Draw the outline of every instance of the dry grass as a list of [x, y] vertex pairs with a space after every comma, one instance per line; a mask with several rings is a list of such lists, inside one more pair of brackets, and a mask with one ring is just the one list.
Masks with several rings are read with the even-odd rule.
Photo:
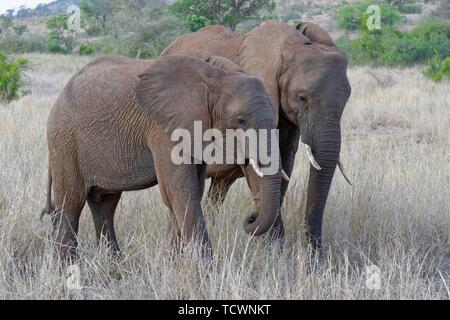
[[[354, 93], [343, 117], [344, 141], [342, 155], [355, 186], [349, 186], [340, 175], [336, 175], [328, 203], [324, 225], [324, 251], [321, 261], [310, 258], [307, 249], [302, 246], [302, 217], [298, 210], [306, 182], [307, 162], [303, 152], [299, 152], [295, 171], [287, 197], [284, 212], [287, 229], [287, 241], [284, 250], [269, 246], [266, 239], [249, 239], [242, 230], [242, 220], [252, 205], [248, 189], [242, 181], [234, 186], [224, 206], [218, 209], [207, 209], [206, 218], [216, 254], [211, 263], [202, 262], [194, 248], [173, 259], [167, 241], [168, 213], [160, 201], [157, 188], [124, 194], [118, 209], [116, 224], [123, 257], [120, 261], [111, 261], [106, 248], [97, 248], [89, 210], [83, 212], [80, 236], [82, 290], [67, 291], [65, 271], [61, 270], [53, 252], [49, 220], [39, 221], [39, 213], [45, 202], [46, 161], [45, 122], [52, 103], [71, 74], [87, 62], [87, 58], [30, 55], [34, 66], [29, 72], [32, 82], [32, 95], [0, 108], [0, 299], [58, 299], [63, 298], [130, 299], [240, 299], [244, 298], [301, 299], [450, 299], [450, 152], [450, 87], [449, 82], [437, 84], [423, 78], [418, 69], [377, 69], [357, 68], [349, 71]], [[373, 290], [366, 286], [366, 266], [377, 265], [381, 271], [381, 288]]]

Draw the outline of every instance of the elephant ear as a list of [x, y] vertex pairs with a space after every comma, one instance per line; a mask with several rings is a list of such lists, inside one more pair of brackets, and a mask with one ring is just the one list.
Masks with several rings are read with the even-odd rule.
[[313, 42], [335, 47], [335, 45], [330, 35], [323, 29], [317, 25], [313, 23], [309, 22], [300, 22], [296, 27], [296, 29]]
[[[175, 55], [161, 57], [153, 62], [149, 68], [139, 75], [136, 85], [136, 95], [141, 108], [146, 115], [151, 119], [170, 136], [176, 129], [186, 129], [191, 135], [191, 141], [193, 144], [194, 130], [194, 122], [201, 121], [203, 130], [210, 128], [210, 119], [208, 101], [208, 92], [217, 84], [217, 80], [223, 71], [202, 60], [182, 55]], [[195, 155], [191, 154], [191, 156], [197, 159], [202, 155]]]
[[224, 57], [216, 56], [212, 56], [206, 61], [211, 64], [220, 68], [223, 70], [227, 71], [238, 72], [244, 73], [245, 72], [241, 67], [230, 60]]

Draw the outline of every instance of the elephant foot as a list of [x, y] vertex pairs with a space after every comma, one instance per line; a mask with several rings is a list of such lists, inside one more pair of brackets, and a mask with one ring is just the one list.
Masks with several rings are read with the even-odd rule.
[[77, 251], [77, 246], [72, 244], [64, 245], [60, 244], [58, 249], [58, 253], [61, 261], [63, 265], [70, 265], [75, 264], [79, 261], [79, 257]]
[[212, 245], [210, 242], [205, 244], [202, 244], [201, 251], [201, 255], [204, 260], [209, 261], [213, 260], [213, 250]]
[[212, 244], [206, 231], [204, 231], [199, 234], [203, 234], [199, 237], [201, 238], [197, 238], [197, 243], [199, 243], [201, 247], [201, 254], [202, 258], [208, 261], [212, 260], [213, 258], [213, 249]]
[[64, 265], [71, 265], [77, 263], [79, 259], [77, 250], [78, 244], [77, 238], [73, 231], [63, 231], [66, 229], [61, 227], [54, 230], [55, 239], [56, 247], [57, 254], [59, 255], [61, 263]]
[[321, 252], [322, 242], [321, 236], [316, 233], [317, 234], [313, 234], [312, 232], [307, 231], [306, 234], [306, 242], [311, 251], [312, 254], [318, 254]]

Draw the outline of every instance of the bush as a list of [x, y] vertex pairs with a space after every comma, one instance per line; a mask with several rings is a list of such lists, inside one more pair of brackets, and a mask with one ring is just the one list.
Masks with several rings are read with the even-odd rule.
[[23, 58], [19, 58], [14, 61], [9, 61], [4, 53], [0, 53], [0, 100], [9, 102], [19, 97], [22, 84], [22, 80], [21, 73], [23, 67], [27, 64], [27, 60]]
[[47, 39], [44, 35], [30, 34], [25, 34], [21, 36], [14, 34], [8, 34], [0, 37], [0, 51], [1, 51], [7, 54], [12, 54], [32, 52], [43, 52], [47, 51]]
[[52, 41], [54, 40], [49, 39], [47, 45], [47, 51], [51, 53], [57, 53], [64, 54], [68, 53], [67, 49], [63, 48], [57, 41]]
[[[358, 30], [362, 23], [363, 17], [367, 12], [368, 7], [373, 4], [371, 1], [365, 1], [355, 4], [349, 4], [341, 6], [337, 12], [337, 19], [338, 27], [342, 29], [353, 30]], [[402, 20], [402, 18], [397, 9], [389, 4], [383, 3], [379, 5], [381, 12], [381, 21], [382, 27], [393, 26]]]
[[20, 36], [21, 35], [23, 35], [28, 29], [26, 25], [16, 25], [18, 26], [13, 26], [13, 29], [16, 34]]
[[93, 55], [96, 51], [96, 49], [94, 45], [88, 44], [81, 44], [79, 50], [79, 55], [87, 56], [88, 55]]
[[444, 20], [437, 19], [433, 19], [424, 22], [409, 32], [402, 32], [394, 27], [383, 28], [379, 30], [370, 31], [363, 27], [361, 29], [361, 38], [354, 40], [350, 40], [346, 37], [338, 39], [337, 44], [349, 57], [353, 64], [363, 64], [372, 63], [382, 65], [409, 65], [426, 62], [429, 59], [437, 52], [440, 58], [445, 58], [450, 56], [450, 24]]
[[450, 57], [448, 57], [443, 60], [441, 58], [439, 54], [435, 54], [434, 56], [427, 61], [427, 67], [424, 71], [424, 75], [430, 78], [435, 81], [440, 81], [444, 78], [445, 78], [450, 81]]
[[437, 18], [433, 18], [427, 20], [412, 30], [411, 33], [412, 38], [417, 39], [417, 45], [421, 55], [420, 59], [423, 61], [432, 57], [436, 52], [443, 58], [450, 56], [450, 23], [443, 19]]

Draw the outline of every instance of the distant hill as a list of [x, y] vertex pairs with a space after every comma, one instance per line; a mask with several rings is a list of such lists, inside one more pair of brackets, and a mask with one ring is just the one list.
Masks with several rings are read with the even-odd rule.
[[25, 6], [21, 7], [15, 12], [14, 17], [16, 19], [22, 20], [32, 18], [49, 16], [61, 13], [65, 13], [71, 5], [78, 5], [80, 2], [80, 0], [57, 0], [47, 4], [40, 4], [34, 9], [26, 8]]

